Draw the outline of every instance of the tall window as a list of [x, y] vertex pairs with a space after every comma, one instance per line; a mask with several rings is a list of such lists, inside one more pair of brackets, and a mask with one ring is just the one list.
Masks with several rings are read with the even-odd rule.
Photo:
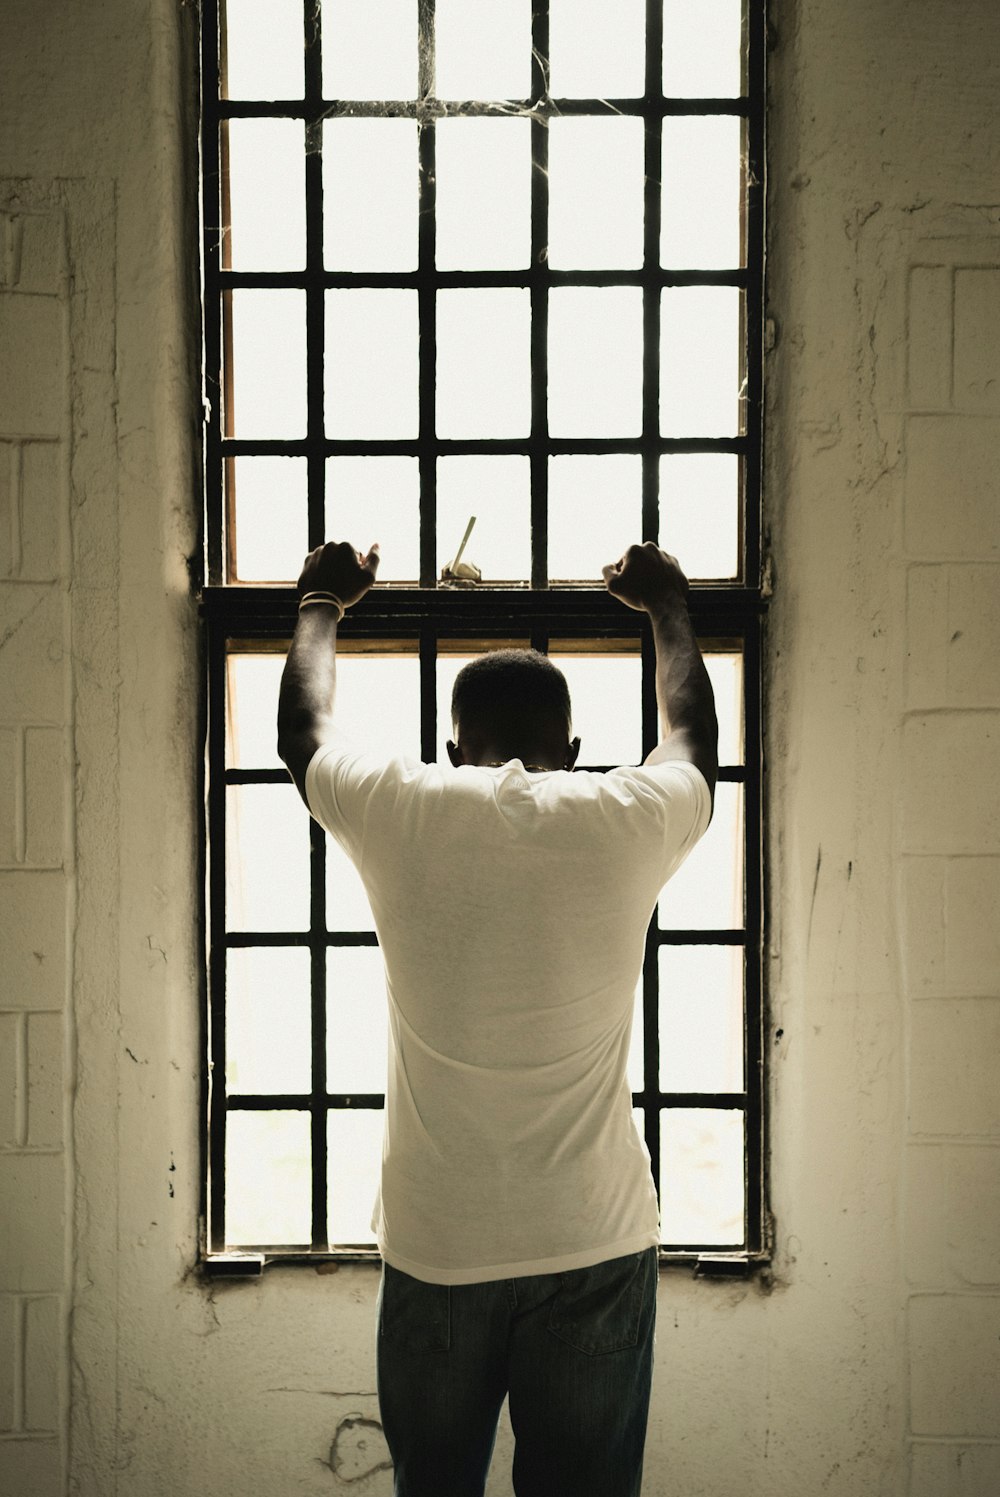
[[[759, 523], [763, 132], [761, 0], [359, 0], [205, 0], [203, 120], [207, 390], [205, 623], [208, 646], [208, 874], [207, 1265], [223, 1268], [227, 1251], [277, 1258], [375, 1254], [369, 1220], [380, 1158], [386, 1033], [380, 954], [363, 886], [337, 846], [310, 822], [274, 749], [277, 684], [295, 617], [294, 581], [306, 550], [332, 538], [383, 549], [378, 585], [340, 626], [338, 716], [359, 744], [441, 758], [455, 673], [473, 653], [500, 645], [535, 645], [566, 671], [586, 769], [640, 761], [658, 739], [651, 642], [642, 620], [604, 592], [600, 568], [640, 538], [674, 551], [693, 580], [692, 611], [717, 693], [722, 767], [712, 828], [662, 897], [649, 930], [629, 1067], [635, 1104], [662, 1200], [664, 1255], [750, 1261], [762, 1251], [760, 583]], [[476, 522], [464, 556], [479, 576], [455, 580], [450, 568], [471, 516]]]

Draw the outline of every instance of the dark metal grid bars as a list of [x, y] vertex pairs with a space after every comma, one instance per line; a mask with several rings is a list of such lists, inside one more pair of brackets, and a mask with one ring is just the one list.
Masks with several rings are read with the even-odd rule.
[[[565, 452], [639, 452], [643, 459], [642, 537], [658, 537], [658, 455], [673, 451], [732, 451], [743, 458], [743, 585], [696, 588], [691, 607], [700, 634], [741, 636], [744, 650], [746, 768], [727, 766], [720, 778], [745, 782], [746, 930], [659, 931], [651, 924], [644, 967], [645, 1090], [634, 1099], [646, 1109], [648, 1143], [658, 1179], [660, 1114], [670, 1106], [738, 1107], [746, 1114], [746, 1255], [762, 1251], [764, 1142], [762, 1111], [760, 797], [760, 506], [764, 133], [762, 4], [752, 0], [745, 20], [748, 92], [739, 99], [670, 99], [660, 95], [662, 6], [647, 0], [646, 93], [642, 99], [551, 100], [547, 93], [548, 5], [533, 7], [532, 97], [515, 103], [532, 121], [531, 266], [521, 272], [435, 270], [434, 119], [450, 115], [509, 114], [510, 104], [441, 102], [433, 97], [433, 0], [418, 0], [422, 43], [417, 101], [332, 101], [322, 98], [320, 7], [304, 0], [305, 86], [302, 100], [246, 102], [220, 99], [219, 0], [204, 0], [203, 119], [206, 397], [206, 537], [209, 581], [203, 599], [208, 635], [209, 713], [208, 904], [211, 1000], [206, 1031], [212, 1058], [208, 1090], [209, 1252], [224, 1248], [225, 1072], [225, 962], [228, 948], [305, 945], [311, 953], [314, 1054], [310, 1095], [233, 1095], [227, 1105], [251, 1111], [286, 1106], [310, 1111], [313, 1149], [312, 1255], [326, 1248], [327, 1108], [382, 1105], [381, 1095], [326, 1092], [326, 950], [333, 945], [375, 945], [373, 933], [325, 930], [325, 844], [318, 827], [311, 830], [310, 931], [225, 933], [225, 785], [286, 782], [286, 772], [225, 770], [225, 657], [229, 639], [288, 637], [294, 622], [294, 600], [286, 589], [225, 587], [223, 458], [274, 453], [307, 457], [309, 545], [324, 539], [324, 465], [330, 453], [405, 454], [420, 458], [420, 589], [395, 588], [369, 595], [344, 630], [374, 638], [413, 633], [420, 643], [422, 755], [434, 757], [436, 638], [527, 632], [540, 649], [552, 634], [634, 638], [635, 630], [608, 596], [588, 589], [547, 588], [547, 457]], [[644, 268], [632, 271], [552, 271], [545, 263], [548, 205], [546, 120], [554, 114], [594, 114], [639, 114], [646, 120]], [[337, 114], [413, 117], [419, 119], [421, 210], [415, 273], [333, 273], [323, 266], [322, 120]], [[564, 285], [642, 285], [644, 293], [643, 435], [630, 439], [552, 439], [547, 430], [547, 307], [549, 287]], [[532, 376], [531, 435], [518, 440], [441, 440], [434, 432], [435, 315], [437, 290], [464, 285], [530, 287]], [[419, 436], [411, 441], [332, 440], [325, 436], [323, 400], [324, 300], [326, 288], [388, 286], [417, 289], [420, 326]], [[660, 126], [665, 115], [734, 114], [745, 118], [747, 135], [746, 268], [721, 271], [665, 270], [658, 265]], [[435, 458], [451, 452], [527, 454], [532, 462], [532, 588], [475, 597], [436, 591]], [[306, 266], [304, 272], [250, 273], [224, 269], [221, 254], [219, 138], [223, 119], [273, 116], [303, 118], [306, 125]], [[746, 433], [728, 438], [663, 438], [658, 431], [660, 289], [686, 285], [734, 285], [745, 291]], [[745, 1093], [666, 1093], [658, 1090], [657, 951], [662, 944], [746, 944]], [[222, 293], [237, 287], [304, 287], [307, 311], [307, 436], [297, 442], [222, 438]], [[650, 637], [643, 633], [643, 752], [656, 740], [656, 710]], [[711, 1245], [684, 1244], [684, 1255], [719, 1251]]]

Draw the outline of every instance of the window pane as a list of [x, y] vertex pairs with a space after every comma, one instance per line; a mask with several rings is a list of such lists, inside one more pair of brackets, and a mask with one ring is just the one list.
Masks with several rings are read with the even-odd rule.
[[548, 263], [552, 268], [637, 268], [643, 260], [644, 125], [640, 118], [595, 118], [583, 116], [552, 119], [549, 126], [549, 178], [550, 200]]
[[388, 1034], [385, 977], [381, 951], [375, 947], [342, 947], [329, 950], [327, 960], [328, 991], [327, 1000], [327, 1089], [332, 1093], [385, 1092]]
[[740, 653], [721, 653], [711, 652], [704, 657], [713, 688], [719, 729], [719, 761], [721, 765], [731, 766], [743, 763], [743, 661]]
[[227, 266], [238, 271], [302, 270], [306, 261], [304, 133], [303, 121], [278, 119], [234, 119], [223, 124], [223, 132], [228, 134], [230, 213]]
[[635, 992], [633, 1020], [627, 1068], [628, 1085], [633, 1093], [641, 1091], [644, 1086], [644, 1043], [642, 979], [640, 979]]
[[311, 1090], [311, 1034], [310, 953], [305, 949], [248, 948], [230, 950], [227, 956], [226, 1015], [226, 1084], [229, 1094], [277, 1093], [302, 1094]]
[[342, 118], [327, 120], [324, 125], [323, 170], [324, 259], [328, 269], [355, 271], [410, 271], [417, 267], [417, 213], [418, 179], [417, 124], [412, 119]]
[[477, 0], [473, 6], [466, 0], [437, 0], [435, 13], [436, 91], [439, 98], [468, 100], [481, 99], [527, 98], [531, 89], [531, 0]]
[[663, 119], [662, 158], [662, 208], [660, 257], [662, 265], [675, 268], [737, 268], [743, 263], [741, 244], [742, 171], [741, 164], [742, 119], [734, 116], [679, 117]]
[[417, 93], [417, 6], [413, 0], [323, 0], [323, 90], [326, 98], [369, 100], [415, 99]]
[[325, 516], [327, 538], [333, 540], [346, 540], [365, 553], [376, 540], [380, 545], [379, 582], [416, 582], [419, 576], [419, 466], [417, 458], [392, 456], [372, 457], [347, 455], [328, 459], [326, 470]]
[[276, 724], [279, 685], [284, 664], [284, 654], [234, 653], [227, 658], [228, 684], [227, 765], [248, 769], [277, 768], [281, 763], [277, 753]]
[[738, 455], [730, 453], [669, 453], [660, 458], [660, 544], [677, 557], [688, 578], [734, 578], [740, 573], [740, 467]]
[[308, 548], [307, 491], [307, 464], [306, 459], [260, 456], [228, 459], [229, 495], [235, 509], [235, 580], [289, 582], [297, 579]]
[[309, 1114], [301, 1111], [244, 1112], [236, 1110], [228, 1113], [226, 1139], [226, 1246], [308, 1245], [311, 1239], [311, 1154]]
[[222, 93], [225, 98], [247, 100], [294, 99], [302, 97], [304, 86], [304, 43], [302, 0], [224, 0], [226, 66], [222, 74]]
[[371, 1222], [381, 1165], [384, 1118], [381, 1109], [335, 1109], [328, 1114], [329, 1205], [328, 1230], [331, 1245], [370, 1245], [374, 1239]]
[[636, 437], [642, 428], [642, 291], [636, 287], [561, 287], [551, 290], [549, 301], [549, 432], [556, 437]]
[[743, 1087], [743, 983], [744, 949], [740, 946], [664, 946], [659, 951], [660, 1088], [666, 1091], [741, 1091]]
[[438, 572], [452, 561], [464, 535], [470, 516], [475, 515], [476, 523], [461, 560], [477, 565], [486, 583], [529, 580], [531, 562], [530, 501], [530, 462], [526, 456], [504, 455], [495, 457], [471, 455], [440, 458], [437, 467], [437, 496]]
[[663, 35], [663, 89], [666, 96], [720, 98], [739, 97], [742, 92], [742, 0], [702, 0], [695, 6], [688, 0], [664, 0]]
[[439, 120], [436, 127], [436, 262], [438, 269], [519, 269], [529, 266], [531, 250], [530, 215], [531, 182], [530, 123], [528, 119], [454, 118]]
[[743, 786], [732, 782], [720, 782], [716, 787], [713, 819], [708, 830], [667, 885], [659, 901], [659, 924], [662, 929], [742, 929], [744, 920], [743, 901]]
[[416, 292], [394, 289], [331, 290], [326, 293], [325, 400], [326, 432], [329, 437], [364, 439], [414, 438], [418, 431], [418, 317]]
[[232, 371], [233, 409], [229, 412], [231, 435], [243, 439], [296, 439], [306, 435], [306, 387], [305, 292], [300, 290], [238, 289], [225, 294], [223, 300], [231, 305], [233, 361]]
[[[308, 817], [293, 785], [228, 785], [226, 866], [227, 888], [227, 922], [229, 930], [306, 930], [309, 924], [309, 868]], [[281, 869], [281, 878], [275, 878], [275, 868]]]
[[525, 289], [445, 289], [437, 297], [437, 436], [445, 438], [495, 438], [527, 436], [531, 423], [530, 356], [530, 293]]
[[374, 931], [374, 921], [369, 901], [362, 881], [354, 865], [334, 838], [326, 837], [326, 921], [328, 930], [334, 932]]
[[411, 654], [376, 654], [344, 649], [338, 651], [337, 664], [336, 723], [338, 731], [343, 734], [361, 751], [386, 758], [404, 754], [419, 759], [420, 740], [419, 659], [415, 647]]
[[548, 573], [552, 580], [602, 581], [602, 567], [618, 560], [629, 545], [641, 541], [641, 459], [638, 454], [560, 455], [549, 459], [548, 542]]
[[552, 640], [549, 657], [566, 675], [571, 697], [574, 735], [582, 738], [578, 766], [612, 766], [641, 763], [641, 659], [639, 654], [585, 654], [560, 651], [558, 640]]
[[645, 64], [645, 0], [616, 0], [613, 6], [605, 0], [550, 0], [550, 91], [553, 97], [634, 98], [644, 94]]
[[666, 287], [661, 294], [661, 373], [660, 422], [662, 435], [720, 437], [737, 435], [742, 428], [740, 392], [741, 294], [737, 287]]
[[742, 1111], [692, 1108], [666, 1110], [661, 1117], [661, 1192], [662, 1240], [669, 1243], [738, 1247], [744, 1242], [744, 1124]]

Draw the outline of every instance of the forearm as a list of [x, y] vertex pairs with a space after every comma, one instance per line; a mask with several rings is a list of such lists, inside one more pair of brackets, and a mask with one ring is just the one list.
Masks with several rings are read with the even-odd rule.
[[278, 709], [278, 753], [296, 776], [297, 761], [326, 738], [332, 728], [336, 681], [336, 647], [338, 615], [334, 607], [310, 606], [300, 612], [281, 680]]
[[717, 769], [718, 728], [712, 686], [684, 600], [676, 596], [650, 614], [656, 653], [656, 689], [662, 740], [683, 738], [713, 786]]

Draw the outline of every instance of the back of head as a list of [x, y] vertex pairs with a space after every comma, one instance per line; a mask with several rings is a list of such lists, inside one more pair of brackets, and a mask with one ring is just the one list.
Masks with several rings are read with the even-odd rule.
[[571, 706], [567, 682], [562, 672], [543, 654], [534, 650], [500, 650], [481, 655], [462, 668], [455, 680], [452, 698], [452, 717], [458, 741], [477, 749], [487, 746], [505, 757], [536, 755], [543, 747], [563, 754], [571, 732]]

